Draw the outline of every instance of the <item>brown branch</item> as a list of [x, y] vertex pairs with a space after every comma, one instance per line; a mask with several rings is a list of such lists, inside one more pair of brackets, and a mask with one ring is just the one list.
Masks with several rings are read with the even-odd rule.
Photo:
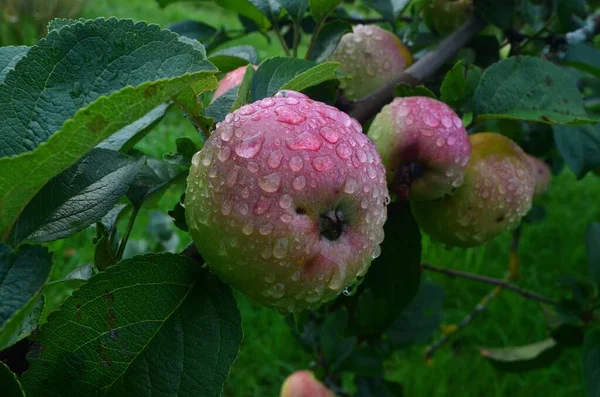
[[459, 277], [498, 286], [517, 293], [526, 298], [533, 299], [542, 302], [554, 305], [558, 303], [558, 301], [535, 292], [523, 289], [507, 281], [500, 279], [485, 276], [477, 274], [464, 272], [451, 269], [437, 267], [429, 264], [421, 264], [422, 269], [444, 274], [453, 277]]
[[387, 84], [368, 96], [350, 105], [350, 107], [345, 111], [361, 123], [365, 122], [375, 115], [383, 106], [392, 101], [394, 89], [398, 84], [403, 83], [414, 86], [422, 83], [432, 76], [468, 42], [487, 25], [486, 21], [476, 16], [470, 19], [462, 26], [449, 36], [439, 43], [436, 49], [430, 52], [424, 56], [407, 69], [403, 75]]

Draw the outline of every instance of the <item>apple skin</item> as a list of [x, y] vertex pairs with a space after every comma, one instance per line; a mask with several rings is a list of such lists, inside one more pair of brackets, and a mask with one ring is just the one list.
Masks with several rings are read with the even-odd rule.
[[549, 166], [541, 160], [531, 155], [527, 155], [529, 161], [535, 178], [535, 183], [534, 200], [542, 196], [547, 192], [552, 176]]
[[[217, 98], [221, 96], [231, 89], [241, 84], [246, 70], [247, 66], [241, 66], [227, 73], [219, 82], [218, 86], [213, 95], [212, 102], [214, 102]], [[257, 67], [256, 65], [252, 65], [256, 71]]]
[[473, 15], [474, 11], [473, 0], [427, 0], [423, 7], [423, 20], [431, 31], [441, 36], [446, 36], [454, 31], [462, 25]]
[[315, 308], [332, 299], [366, 273], [372, 259], [379, 255], [389, 200], [384, 168], [378, 153], [371, 141], [363, 134], [359, 123], [337, 109], [292, 91], [281, 91], [274, 96], [246, 105], [226, 116], [192, 160], [185, 198], [186, 220], [194, 242], [211, 269], [223, 280], [263, 304], [289, 312]]
[[[391, 192], [403, 199], [418, 200], [434, 200], [452, 192], [463, 183], [464, 175], [471, 153], [471, 144], [466, 130], [457, 114], [447, 105], [434, 99], [425, 97], [406, 97], [396, 99], [381, 109], [371, 124], [368, 135], [374, 141], [386, 168], [388, 185]], [[416, 165], [420, 171], [418, 175], [409, 175]]]
[[342, 79], [340, 86], [346, 97], [351, 100], [357, 100], [371, 93], [382, 86], [402, 75], [404, 71], [413, 61], [409, 50], [396, 35], [375, 25], [355, 25], [352, 32], [344, 35], [333, 54], [329, 57], [330, 61], [340, 62], [339, 72], [343, 73], [347, 78]]
[[330, 390], [318, 380], [314, 376], [312, 372], [304, 370], [305, 371], [296, 371], [287, 378], [283, 384], [281, 390], [280, 397], [335, 397], [334, 393]]
[[472, 156], [465, 174], [465, 183], [452, 194], [436, 201], [412, 201], [411, 206], [415, 218], [421, 229], [433, 239], [450, 246], [467, 247], [479, 246], [488, 242], [503, 232], [517, 227], [523, 217], [531, 207], [535, 184], [534, 176], [527, 156], [517, 144], [502, 135], [494, 133], [476, 133], [470, 137], [472, 148]]

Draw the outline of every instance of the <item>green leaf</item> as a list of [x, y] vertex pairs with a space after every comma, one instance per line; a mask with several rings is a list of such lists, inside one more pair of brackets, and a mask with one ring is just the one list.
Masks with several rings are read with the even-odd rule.
[[435, 93], [434, 93], [424, 85], [420, 85], [415, 87], [405, 84], [398, 84], [394, 90], [394, 97], [403, 97], [420, 96], [432, 98], [437, 100]]
[[281, 10], [281, 6], [278, 0], [249, 0], [253, 5], [262, 12], [273, 25], [278, 25], [280, 18]]
[[585, 387], [588, 397], [596, 397], [600, 396], [600, 330], [595, 330], [593, 331], [589, 331], [586, 336], [583, 348], [583, 364], [585, 384]]
[[2, 386], [3, 397], [25, 397], [25, 394], [19, 381], [16, 375], [2, 362], [0, 362], [0, 383]]
[[333, 10], [343, 1], [341, 0], [309, 0], [310, 9], [312, 16], [317, 24], [321, 21]]
[[267, 30], [270, 26], [269, 20], [266, 17], [254, 3], [258, 1], [264, 1], [262, 0], [256, 0], [252, 1], [248, 0], [156, 0], [161, 7], [165, 7], [171, 4], [183, 1], [192, 2], [190, 1], [199, 2], [205, 2], [210, 1], [225, 9], [235, 12], [251, 20], [263, 30]]
[[167, 29], [180, 35], [203, 42], [207, 41], [209, 39], [217, 33], [217, 29], [201, 21], [191, 20], [184, 20], [168, 25]]
[[582, 18], [586, 17], [587, 0], [557, 0], [553, 2], [555, 9], [555, 14], [558, 20], [558, 24], [560, 29], [558, 33], [566, 33], [581, 28], [581, 24], [577, 21], [577, 17]]
[[137, 120], [113, 134], [96, 146], [96, 148], [109, 149], [109, 150], [126, 152], [130, 150], [162, 120], [170, 106], [170, 103], [165, 103], [158, 106]]
[[[0, 130], [4, 137], [0, 145], [0, 172], [0, 239], [6, 239], [9, 230], [18, 215], [37, 192], [49, 179], [61, 173], [108, 136], [124, 128], [182, 91], [193, 89], [197, 93], [216, 88], [215, 69], [206, 59], [201, 45], [186, 44], [174, 33], [160, 30], [156, 25], [113, 19], [79, 22], [50, 32], [47, 38], [32, 47], [0, 85]], [[21, 94], [27, 86], [27, 95]]]
[[397, 202], [388, 206], [388, 218], [384, 226], [385, 238], [381, 246], [381, 255], [373, 261], [351, 304], [351, 312], [355, 334], [362, 336], [374, 336], [380, 334], [397, 319], [400, 314], [411, 302], [417, 293], [420, 281], [421, 245], [421, 234], [406, 202]]
[[418, 293], [409, 305], [386, 331], [391, 343], [395, 347], [401, 347], [413, 344], [424, 343], [428, 341], [439, 328], [443, 318], [443, 312], [444, 290], [439, 286], [428, 280], [424, 280], [419, 287]]
[[11, 317], [0, 329], [0, 351], [12, 346], [27, 337], [34, 332], [38, 325], [43, 314], [45, 301], [44, 295], [36, 295], [32, 298]]
[[262, 62], [256, 72], [252, 80], [251, 95], [250, 102], [254, 102], [260, 99], [273, 96], [276, 92], [282, 89], [287, 89], [299, 91], [304, 89], [334, 78], [334, 72], [340, 64], [333, 62], [327, 62], [318, 65], [311, 61], [284, 57], [272, 57]]
[[589, 118], [584, 108], [582, 99], [578, 90], [569, 75], [548, 61], [537, 58], [524, 56], [508, 58], [493, 65], [484, 72], [474, 96], [474, 111], [479, 120], [494, 118], [504, 118], [543, 122], [551, 124], [576, 124], [595, 123], [596, 121]]
[[328, 366], [328, 370], [335, 373], [342, 364], [351, 354], [355, 346], [355, 337], [344, 336], [344, 332], [348, 325], [348, 312], [345, 307], [341, 307], [332, 313], [328, 313], [323, 322], [319, 328], [319, 337], [322, 353]]
[[246, 68], [243, 79], [237, 90], [237, 96], [233, 104], [230, 109], [230, 111], [234, 111], [244, 105], [249, 103], [249, 101], [253, 76], [254, 78], [255, 70], [252, 65], [248, 65]]
[[341, 372], [351, 372], [354, 374], [362, 376], [378, 376], [383, 373], [383, 358], [380, 352], [370, 347], [364, 346], [357, 349], [355, 349], [343, 363], [340, 369]]
[[308, 8], [308, 0], [276, 0], [288, 13], [292, 19], [295, 23], [299, 23], [304, 15]]
[[174, 395], [219, 396], [231, 365], [237, 354], [242, 337], [240, 315], [229, 287], [202, 270], [199, 264], [185, 257], [171, 254], [152, 254], [124, 261], [94, 276], [62, 304], [61, 309], [49, 316], [48, 321], [34, 337], [34, 345], [28, 357], [31, 365], [21, 380], [28, 395], [36, 396], [59, 395]]
[[240, 86], [236, 86], [224, 94], [220, 96], [205, 109], [205, 116], [212, 118], [217, 122], [221, 122], [225, 119], [226, 115], [230, 113], [233, 106], [238, 97], [238, 90]]
[[504, 348], [480, 348], [480, 354], [484, 357], [498, 365], [501, 368], [505, 370], [524, 370], [549, 366], [558, 356], [559, 348], [556, 341], [552, 337], [539, 342], [527, 345]]
[[574, 127], [560, 126], [552, 126], [554, 139], [558, 152], [578, 178], [582, 178], [590, 171], [600, 167], [600, 124], [593, 126], [578, 126]]
[[600, 287], [600, 223], [590, 223], [587, 229], [586, 238], [586, 248], [589, 272], [592, 280], [599, 289]]
[[478, 0], [475, 4], [475, 9], [476, 13], [488, 22], [502, 29], [507, 29], [511, 27], [515, 10], [514, 0], [504, 1], [500, 2], [495, 0]]
[[344, 34], [352, 31], [351, 25], [342, 21], [335, 21], [325, 24], [319, 32], [312, 51], [309, 58], [317, 62], [322, 62], [328, 58], [335, 50]]
[[38, 246], [22, 245], [16, 249], [11, 251], [9, 247], [0, 242], [0, 328], [21, 308], [33, 297], [40, 291], [46, 280], [49, 274], [52, 262], [51, 255], [45, 247]]
[[326, 63], [321, 63], [297, 75], [292, 79], [283, 85], [280, 89], [285, 89], [297, 91], [301, 91], [324, 82], [335, 78], [335, 72], [340, 64], [336, 62], [324, 62]]
[[78, 232], [98, 221], [109, 212], [127, 191], [143, 164], [144, 159], [136, 160], [120, 153], [104, 149], [94, 149], [79, 161], [61, 174], [50, 181], [32, 200], [24, 210], [15, 225], [9, 240], [14, 246], [22, 241], [37, 242], [44, 242], [65, 238]]
[[364, 3], [372, 8], [381, 14], [385, 18], [392, 22], [394, 22], [398, 16], [410, 2], [410, 0], [363, 0]]
[[446, 75], [443, 81], [440, 89], [441, 95], [441, 101], [447, 104], [456, 110], [460, 110], [464, 108], [471, 111], [473, 96], [481, 78], [481, 68], [471, 64], [466, 64], [461, 60], [455, 64], [451, 70]]
[[572, 67], [591, 74], [597, 77], [600, 77], [600, 50], [584, 43], [581, 43], [574, 46], [569, 46], [565, 56], [564, 65]]
[[141, 207], [144, 201], [151, 196], [155, 195], [159, 196], [163, 192], [172, 184], [184, 181], [188, 171], [187, 167], [171, 164], [159, 159], [149, 158], [136, 176], [126, 195], [135, 207]]
[[184, 231], [187, 232], [189, 231], [186, 220], [185, 215], [185, 209], [183, 205], [185, 197], [185, 194], [183, 194], [180, 199], [172, 210], [167, 213], [172, 219], [175, 226]]
[[254, 47], [247, 45], [242, 45], [240, 46], [230, 47], [213, 53], [209, 56], [209, 60], [220, 70], [223, 72], [227, 72], [248, 64], [258, 64], [258, 56]]
[[321, 83], [317, 85], [302, 90], [303, 93], [308, 96], [312, 99], [318, 101], [323, 102], [329, 105], [334, 106], [336, 102], [338, 97], [339, 91], [340, 80], [334, 79], [336, 80], [328, 80]]
[[18, 61], [26, 55], [30, 47], [24, 46], [7, 46], [3, 47], [0, 47], [0, 83], [2, 83], [7, 73], [14, 68]]

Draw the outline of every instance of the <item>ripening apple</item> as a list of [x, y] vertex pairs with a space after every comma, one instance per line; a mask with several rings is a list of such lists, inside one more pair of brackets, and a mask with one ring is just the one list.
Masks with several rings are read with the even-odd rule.
[[193, 158], [185, 198], [186, 219], [195, 244], [213, 272], [226, 282], [260, 302], [289, 312], [315, 307], [334, 298], [366, 272], [373, 258], [379, 255], [389, 195], [380, 156], [372, 143], [362, 132], [358, 122], [337, 109], [293, 91], [282, 91], [275, 95], [242, 107], [227, 116]]
[[470, 247], [481, 245], [488, 242], [503, 232], [517, 227], [523, 217], [531, 207], [535, 186], [534, 176], [527, 156], [519, 146], [509, 139], [497, 133], [476, 133], [470, 137], [472, 148], [472, 155], [467, 167], [464, 183], [452, 194], [433, 201], [412, 201], [411, 205], [415, 218], [421, 229], [432, 238], [449, 246]]

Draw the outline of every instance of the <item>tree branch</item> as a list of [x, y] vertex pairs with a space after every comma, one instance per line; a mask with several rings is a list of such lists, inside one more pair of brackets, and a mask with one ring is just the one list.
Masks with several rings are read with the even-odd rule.
[[470, 273], [444, 268], [437, 267], [429, 264], [422, 264], [421, 267], [427, 270], [448, 275], [454, 277], [459, 277], [481, 282], [494, 285], [499, 286], [517, 293], [526, 298], [533, 299], [542, 302], [554, 305], [559, 302], [555, 300], [532, 291], [526, 290], [519, 287], [504, 280], [498, 279], [477, 274]]
[[394, 89], [398, 84], [403, 83], [414, 86], [422, 83], [429, 78], [436, 72], [464, 46], [468, 42], [487, 25], [486, 21], [476, 16], [470, 19], [462, 26], [449, 36], [439, 43], [436, 49], [425, 55], [406, 70], [403, 75], [387, 84], [368, 96], [350, 105], [346, 112], [356, 119], [361, 123], [363, 123], [375, 115], [383, 106], [392, 101]]

